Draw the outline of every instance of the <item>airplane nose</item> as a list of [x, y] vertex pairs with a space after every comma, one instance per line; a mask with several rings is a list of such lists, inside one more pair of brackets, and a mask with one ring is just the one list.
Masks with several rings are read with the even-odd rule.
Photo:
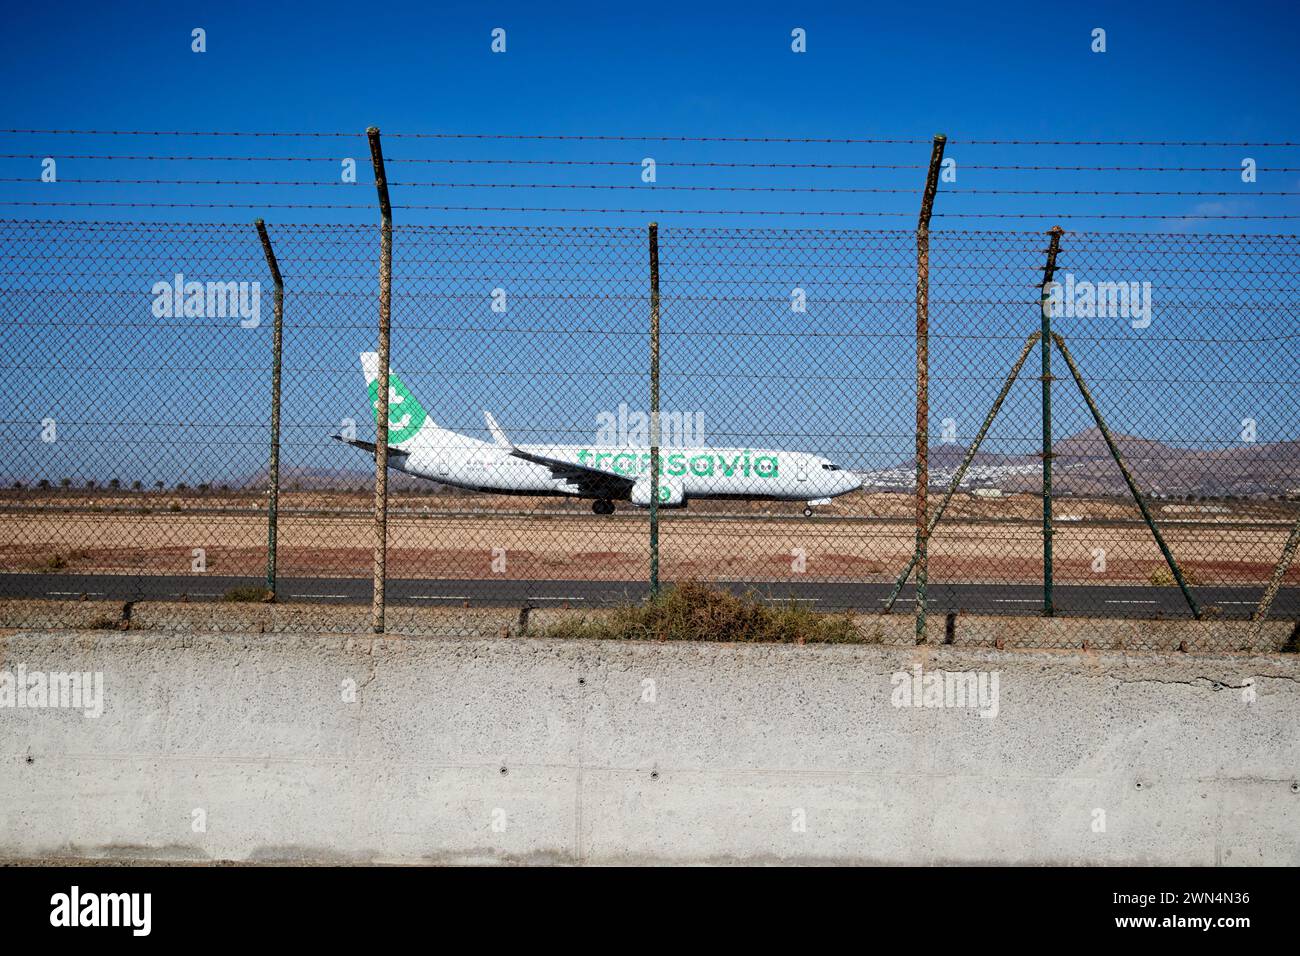
[[862, 480], [851, 472], [845, 471], [841, 473], [843, 475], [842, 480], [844, 484], [843, 493], [854, 491], [860, 489], [863, 484]]

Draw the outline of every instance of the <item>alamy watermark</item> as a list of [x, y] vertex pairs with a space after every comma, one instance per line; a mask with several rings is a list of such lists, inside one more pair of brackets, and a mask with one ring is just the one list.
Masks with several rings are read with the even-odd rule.
[[95, 719], [103, 714], [104, 677], [102, 672], [27, 671], [25, 664], [18, 664], [14, 671], [0, 670], [0, 709], [80, 709], [86, 718]]
[[1144, 329], [1150, 326], [1152, 319], [1152, 284], [1148, 281], [1077, 281], [1073, 273], [1066, 273], [1064, 282], [1054, 281], [1046, 285], [1047, 296], [1044, 300], [1044, 308], [1051, 317], [1112, 318], [1130, 319], [1133, 329]]
[[[620, 403], [617, 412], [600, 411], [596, 417], [597, 425], [596, 444], [606, 446], [648, 446], [654, 443], [654, 431], [651, 416], [644, 411], [630, 410], [627, 403]], [[696, 447], [705, 444], [704, 412], [661, 412], [659, 414], [659, 446], [664, 447]]]
[[242, 328], [256, 328], [260, 323], [260, 307], [261, 285], [259, 281], [186, 281], [184, 274], [177, 272], [170, 281], [161, 279], [150, 288], [153, 297], [152, 314], [157, 318], [239, 318]]
[[78, 885], [72, 885], [69, 892], [52, 894], [50, 901], [51, 909], [49, 920], [52, 927], [114, 927], [129, 928], [134, 936], [141, 937], [151, 935], [152, 894], [136, 892], [108, 893], [82, 892]]
[[924, 672], [920, 664], [915, 664], [911, 673], [904, 671], [895, 672], [890, 679], [894, 688], [890, 700], [894, 707], [955, 708], [976, 708], [981, 718], [995, 718], [999, 711], [999, 671], [977, 671], [954, 672], [940, 670]]

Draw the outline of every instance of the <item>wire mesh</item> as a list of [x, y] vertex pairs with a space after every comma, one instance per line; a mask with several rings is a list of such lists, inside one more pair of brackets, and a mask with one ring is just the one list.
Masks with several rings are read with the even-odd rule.
[[[255, 596], [265, 584], [272, 335], [270, 275], [253, 225], [14, 221], [0, 223], [6, 311], [0, 576], [5, 595], [162, 600]], [[388, 547], [389, 599], [396, 606], [590, 606], [645, 596], [650, 559], [644, 497], [650, 452], [647, 231], [620, 227], [397, 226], [394, 242], [392, 368], [395, 373]], [[913, 554], [916, 235], [910, 230], [671, 228], [660, 229], [662, 450], [661, 575], [665, 581], [702, 580], [828, 610], [881, 611]], [[1173, 555], [1209, 615], [1244, 618], [1254, 606], [1300, 513], [1295, 316], [1300, 243], [1294, 236], [1067, 232], [1062, 238], [1051, 317]], [[374, 421], [363, 356], [376, 347], [378, 227], [268, 224], [285, 287], [277, 600], [360, 606], [370, 593]], [[1044, 232], [932, 231], [930, 305], [931, 515], [936, 512], [1021, 350], [1039, 328]], [[930, 543], [930, 599], [935, 612], [1036, 613], [1043, 607], [1042, 377], [1034, 344], [938, 522]], [[1059, 349], [1053, 356], [1055, 606], [1060, 614], [1148, 618], [1191, 614]], [[1294, 616], [1300, 571], [1291, 569], [1272, 613]], [[911, 610], [911, 584], [902, 587], [895, 610]]]
[[[869, 232], [669, 229], [663, 243], [664, 409], [696, 424], [699, 442], [739, 450], [742, 464], [767, 459], [775, 498], [700, 503], [665, 523], [665, 566], [671, 576], [757, 584], [770, 594], [797, 599], [819, 608], [872, 607], [879, 595], [862, 583], [882, 580], [910, 553], [910, 496], [854, 489], [866, 476], [902, 464], [913, 440], [915, 235], [907, 230]], [[715, 469], [723, 485], [736, 457], [734, 451], [705, 462], [700, 470]], [[754, 491], [764, 490], [756, 474]]]
[[[106, 593], [100, 576], [119, 576], [114, 589], [143, 597], [138, 585], [146, 575], [197, 576], [180, 590], [211, 597], [198, 574], [222, 574], [235, 586], [256, 581], [265, 564], [264, 482], [257, 482], [257, 469], [265, 468], [270, 404], [270, 294], [261, 302], [259, 283], [270, 286], [253, 228], [6, 221], [0, 228], [4, 250], [3, 302], [7, 314], [4, 382], [5, 510], [0, 563], [6, 573], [45, 572], [54, 576], [26, 587], [35, 597]], [[200, 308], [175, 308], [174, 284], [204, 282]], [[207, 317], [207, 282], [222, 283], [211, 298], [213, 318]]]
[[[1062, 337], [1175, 558], [1212, 612], [1244, 617], [1253, 607], [1295, 519], [1300, 447], [1294, 440], [1297, 421], [1295, 334], [1297, 242], [1294, 237], [1157, 234], [1066, 233], [1061, 241], [1050, 308], [1052, 331]], [[1047, 237], [1031, 234], [935, 234], [932, 257], [931, 431], [945, 436], [932, 455], [950, 478], [1026, 338], [1041, 327], [1039, 300]], [[1060, 611], [1188, 616], [1190, 612], [1061, 353], [1055, 348], [1052, 365], [1054, 570]], [[1036, 345], [931, 542], [931, 570], [936, 580], [1001, 583], [1042, 581], [1042, 364]], [[959, 607], [1041, 610], [1042, 594], [962, 594]]]

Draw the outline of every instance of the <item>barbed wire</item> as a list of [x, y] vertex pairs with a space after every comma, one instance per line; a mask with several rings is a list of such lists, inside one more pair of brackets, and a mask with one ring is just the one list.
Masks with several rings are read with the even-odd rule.
[[[914, 238], [914, 229], [895, 226], [882, 227], [667, 225], [660, 231], [673, 236], [675, 242], [693, 248], [739, 248], [749, 251], [821, 252], [852, 240], [855, 249], [899, 248], [900, 240]], [[459, 249], [468, 238], [487, 237], [504, 249], [523, 244], [533, 251], [553, 244], [564, 249], [608, 250], [617, 242], [640, 251], [646, 239], [643, 226], [573, 224], [432, 223], [395, 222], [394, 233], [418, 236], [422, 245]], [[1189, 247], [1212, 246], [1219, 257], [1252, 257], [1259, 254], [1254, 246], [1290, 245], [1298, 236], [1284, 233], [1230, 232], [1205, 233], [1064, 229], [1072, 250], [1122, 249], [1134, 251], [1166, 251], [1172, 243]], [[268, 223], [268, 229], [289, 231], [309, 246], [336, 253], [324, 256], [299, 256], [296, 250], [287, 251], [284, 258], [318, 262], [371, 261], [367, 250], [337, 244], [337, 239], [373, 235], [375, 223], [313, 222]], [[221, 221], [81, 219], [65, 221], [70, 228], [98, 234], [119, 233], [124, 229], [190, 238], [196, 235], [225, 236], [228, 231], [244, 232], [252, 227], [248, 220]], [[938, 232], [936, 250], [948, 250], [947, 241], [953, 242], [951, 253], [1005, 251], [1008, 246], [1029, 249], [1036, 257], [1046, 250], [1047, 232], [1041, 229], [963, 228]], [[47, 219], [0, 216], [0, 225], [43, 231], [53, 224]], [[264, 255], [232, 256], [222, 253], [222, 258], [264, 262]], [[415, 253], [404, 261], [431, 261]], [[59, 258], [59, 252], [43, 252], [42, 257]], [[116, 250], [108, 258], [118, 259], [127, 253]]]
[[[526, 183], [448, 182], [436, 181], [390, 181], [389, 187], [456, 189], [626, 190], [657, 191], [746, 192], [832, 194], [893, 194], [916, 195], [922, 191], [916, 187], [796, 186], [760, 186], [673, 184]], [[1300, 193], [1292, 190], [1226, 191], [1222, 190], [1057, 190], [960, 187], [944, 192], [949, 196], [972, 195], [1133, 196], [1222, 197], [1294, 196]], [[336, 180], [142, 179], [115, 178], [66, 178], [58, 181], [67, 184], [127, 185], [355, 187], [358, 183]], [[25, 177], [0, 177], [0, 182], [38, 184], [37, 180]]]
[[[932, 139], [894, 136], [883, 137], [696, 136], [659, 134], [559, 134], [446, 132], [442, 131], [414, 132], [383, 132], [385, 138], [468, 140], [638, 141], [835, 144], [929, 145]], [[1139, 140], [971, 139], [949, 138], [951, 145], [1042, 146], [1224, 148], [1292, 148], [1300, 146], [1300, 142], [1288, 141]], [[25, 135], [248, 137], [253, 138], [338, 138], [362, 136], [362, 131], [224, 131], [62, 129], [9, 128], [0, 130], [0, 134]]]
[[[656, 166], [679, 168], [853, 170], [922, 170], [928, 167], [923, 163], [904, 163], [701, 161], [657, 159]], [[524, 158], [473, 158], [385, 156], [386, 164], [476, 165], [592, 167], [641, 167], [642, 160]], [[1150, 172], [1241, 172], [1241, 166], [1192, 166], [1011, 164], [962, 163], [964, 170], [997, 171]], [[59, 159], [123, 161], [238, 162], [338, 162], [346, 156], [270, 156], [147, 154], [60, 154]], [[47, 153], [0, 153], [0, 159], [48, 159]], [[1300, 172], [1300, 167], [1258, 165], [1258, 172], [1289, 173]]]
[[[705, 209], [692, 209], [659, 207], [521, 206], [480, 206], [443, 204], [393, 203], [393, 209], [457, 212], [490, 212], [596, 214], [756, 216], [915, 218], [914, 211], [852, 210]], [[1126, 214], [1067, 212], [936, 212], [933, 218], [962, 219], [1097, 219], [1171, 221], [1291, 221], [1300, 219], [1300, 214], [1232, 214], [1210, 213], [1160, 214]], [[27, 201], [0, 199], [0, 206], [43, 207], [218, 209], [293, 209], [374, 210], [373, 203], [316, 203], [154, 202], [75, 200]]]
[[[1177, 188], [1102, 188], [1071, 181], [1058, 188], [1032, 188], [1027, 184], [999, 185], [998, 173], [1213, 175], [1217, 173], [1251, 173], [1283, 175], [1300, 170], [1297, 166], [1178, 164], [964, 162], [958, 168], [981, 177], [969, 186], [944, 183], [934, 220], [945, 223], [1027, 221], [1201, 224], [1292, 222], [1300, 217], [1286, 208], [1241, 207], [1244, 201], [1258, 199], [1290, 200], [1300, 192], [1288, 188], [1231, 189], [1200, 181]], [[366, 189], [366, 179], [265, 176], [81, 176], [44, 178], [8, 175], [0, 181], [21, 191], [0, 199], [0, 207], [40, 209], [209, 210], [303, 211], [321, 214], [321, 220], [353, 218], [324, 214], [374, 211], [374, 202], [345, 202], [337, 190], [356, 185]], [[477, 192], [528, 195], [602, 193], [689, 195], [846, 196], [915, 197], [921, 183], [856, 183], [708, 181], [637, 182], [496, 182], [470, 177], [458, 180], [408, 178], [387, 181], [391, 188], [404, 191]], [[882, 209], [772, 207], [694, 208], [651, 201], [640, 204], [574, 202], [554, 204], [526, 201], [501, 203], [398, 201], [392, 208], [409, 212], [466, 216], [663, 216], [832, 220], [912, 220], [912, 210]], [[596, 143], [845, 144], [900, 146], [930, 144], [931, 139], [893, 135], [851, 137], [530, 133], [411, 131], [384, 134], [398, 142], [517, 141]], [[912, 172], [929, 168], [921, 162], [881, 161], [892, 157], [869, 157], [860, 161], [783, 161], [757, 157], [695, 159], [662, 157], [655, 165], [679, 170], [797, 172], [801, 171]], [[646, 159], [588, 156], [479, 156], [399, 155], [389, 163], [469, 169], [644, 169]], [[292, 154], [240, 156], [232, 152], [129, 151], [79, 151], [59, 159], [90, 163], [317, 163], [346, 161], [349, 157]], [[1004, 196], [1122, 200], [1201, 199], [1222, 201], [1179, 213], [1124, 204], [1113, 210], [1097, 204], [1081, 211], [963, 209], [961, 199]], [[1212, 148], [1216, 147], [1287, 148], [1298, 145], [1291, 141], [1040, 139], [948, 139], [949, 146]], [[0, 133], [14, 136], [165, 137], [334, 138], [363, 138], [361, 131], [288, 131], [33, 129], [8, 128]], [[176, 200], [137, 194], [148, 188], [326, 190], [338, 199], [303, 201], [283, 193], [270, 202], [225, 200], [204, 192]], [[121, 189], [116, 198], [44, 198], [20, 190], [36, 183]], [[53, 159], [36, 152], [0, 153], [2, 160]]]

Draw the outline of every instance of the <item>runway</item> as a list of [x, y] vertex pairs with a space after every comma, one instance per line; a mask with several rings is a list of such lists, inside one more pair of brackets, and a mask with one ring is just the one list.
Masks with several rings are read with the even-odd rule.
[[[390, 578], [385, 588], [390, 604], [407, 606], [461, 604], [473, 606], [597, 607], [644, 599], [649, 592], [646, 581], [630, 581]], [[263, 585], [261, 578], [207, 575], [141, 575], [17, 574], [0, 574], [0, 598], [139, 601], [218, 601], [231, 588]], [[1057, 615], [1136, 618], [1190, 618], [1190, 611], [1177, 587], [1057, 584], [1054, 592]], [[738, 592], [752, 589], [769, 600], [805, 603], [820, 611], [880, 611], [892, 586], [886, 583], [730, 581], [717, 584]], [[930, 583], [928, 590], [930, 610], [940, 613], [1037, 614], [1043, 609], [1040, 584]], [[280, 601], [331, 604], [366, 604], [371, 600], [372, 580], [365, 578], [315, 578], [280, 578], [276, 591]], [[1193, 592], [1201, 605], [1218, 607], [1223, 618], [1246, 619], [1257, 605], [1263, 587], [1197, 587]], [[1285, 587], [1277, 596], [1270, 615], [1274, 620], [1300, 617], [1300, 587]], [[910, 612], [914, 606], [914, 587], [908, 584], [895, 605], [895, 611]]]

